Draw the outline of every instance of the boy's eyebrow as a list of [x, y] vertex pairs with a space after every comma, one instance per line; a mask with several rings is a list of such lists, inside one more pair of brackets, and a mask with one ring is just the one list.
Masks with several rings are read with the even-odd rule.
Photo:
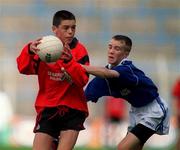
[[62, 25], [62, 27], [66, 27], [70, 28], [68, 27], [72, 28], [76, 28], [76, 25], [70, 26], [72, 25]]

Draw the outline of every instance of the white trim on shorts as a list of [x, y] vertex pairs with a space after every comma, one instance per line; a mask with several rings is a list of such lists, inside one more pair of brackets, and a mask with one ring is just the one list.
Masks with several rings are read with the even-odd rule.
[[165, 135], [169, 133], [169, 120], [170, 116], [169, 111], [167, 105], [163, 99], [159, 97], [157, 97], [157, 98], [147, 105], [142, 107], [135, 107], [131, 106], [129, 113], [129, 124], [128, 131], [129, 131], [133, 128], [138, 124], [141, 124], [155, 131], [157, 135], [158, 134], [161, 135]]

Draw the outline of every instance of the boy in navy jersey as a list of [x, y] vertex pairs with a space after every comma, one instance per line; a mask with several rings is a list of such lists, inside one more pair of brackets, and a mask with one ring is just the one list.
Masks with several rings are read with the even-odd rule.
[[128, 60], [127, 58], [130, 52], [132, 46], [132, 42], [130, 38], [126, 36], [122, 35], [115, 35], [109, 43], [108, 48], [108, 64], [106, 67], [84, 66], [84, 67], [88, 73], [96, 76], [88, 85], [85, 91], [86, 96], [88, 101], [97, 102], [100, 97], [105, 96], [111, 96], [124, 99], [128, 101], [131, 105], [129, 112], [129, 123], [128, 132], [122, 141], [119, 142], [118, 146], [118, 150], [142, 150], [144, 144], [152, 135], [156, 133], [161, 135], [168, 134], [169, 130], [169, 114], [167, 106], [164, 101], [159, 95], [158, 90], [156, 86], [149, 77], [146, 76], [143, 71], [142, 71], [133, 65], [132, 61]]
[[87, 51], [83, 44], [82, 44], [74, 37], [76, 28], [76, 20], [74, 14], [66, 10], [62, 10], [55, 13], [53, 19], [52, 30], [55, 35], [62, 41], [64, 45], [64, 49], [61, 58], [54, 63], [46, 63], [40, 60], [39, 56], [37, 54], [38, 49], [37, 46], [40, 42], [40, 39], [31, 42], [25, 45], [17, 59], [17, 63], [19, 72], [23, 74], [30, 75], [37, 75], [38, 77], [39, 89], [35, 103], [35, 107], [37, 114], [37, 118], [36, 123], [34, 129], [35, 136], [33, 144], [33, 150], [50, 150], [53, 144], [53, 140], [59, 138], [57, 149], [56, 144], [54, 149], [61, 150], [71, 150], [74, 146], [78, 137], [79, 131], [84, 129], [83, 124], [88, 114], [87, 104], [84, 93], [83, 88], [88, 81], [88, 76], [85, 69], [79, 64], [89, 65], [89, 59]]

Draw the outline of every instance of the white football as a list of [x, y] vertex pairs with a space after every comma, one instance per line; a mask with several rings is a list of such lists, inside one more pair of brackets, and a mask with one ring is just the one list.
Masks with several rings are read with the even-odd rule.
[[56, 62], [60, 57], [62, 53], [63, 48], [63, 44], [61, 40], [55, 36], [51, 35], [46, 36], [42, 37], [41, 41], [40, 41], [41, 43], [37, 45], [37, 47], [39, 50], [37, 53], [40, 58], [42, 61], [50, 63], [51, 62]]

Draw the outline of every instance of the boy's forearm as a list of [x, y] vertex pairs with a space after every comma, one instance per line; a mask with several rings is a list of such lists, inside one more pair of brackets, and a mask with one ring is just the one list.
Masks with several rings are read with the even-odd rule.
[[83, 65], [82, 65], [86, 70], [88, 73], [93, 75], [96, 76], [103, 78], [109, 78], [118, 77], [119, 75], [119, 73], [118, 72], [114, 70], [110, 70], [104, 67], [87, 66]]

